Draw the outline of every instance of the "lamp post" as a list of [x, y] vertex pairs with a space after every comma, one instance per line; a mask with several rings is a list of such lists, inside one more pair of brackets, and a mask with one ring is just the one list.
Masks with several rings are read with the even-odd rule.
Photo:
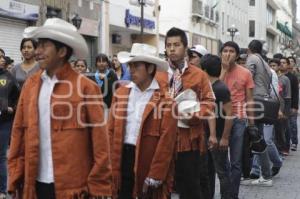
[[236, 34], [237, 32], [238, 34], [238, 29], [236, 28], [234, 24], [229, 28], [227, 29], [227, 33], [228, 31], [231, 37], [231, 41], [234, 41], [234, 37]]
[[78, 29], [80, 29], [81, 23], [82, 23], [82, 19], [76, 12], [75, 16], [71, 19], [73, 25]]
[[143, 43], [144, 27], [144, 6], [148, 5], [149, 6], [153, 6], [154, 4], [153, 0], [130, 0], [130, 4], [137, 6], [140, 6], [141, 8], [141, 15], [140, 24], [141, 28], [140, 33], [141, 39], [141, 43]]

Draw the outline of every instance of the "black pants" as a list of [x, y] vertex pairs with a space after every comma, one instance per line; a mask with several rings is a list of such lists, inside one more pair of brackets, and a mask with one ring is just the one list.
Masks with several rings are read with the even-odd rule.
[[203, 197], [201, 191], [201, 182], [200, 184], [201, 178], [200, 180], [201, 175], [200, 171], [201, 167], [200, 162], [200, 152], [198, 151], [190, 151], [186, 152], [179, 152], [177, 155], [177, 159], [175, 165], [175, 181], [176, 189], [180, 196], [180, 199], [203, 199]]
[[136, 147], [132, 145], [124, 144], [123, 149], [122, 155], [121, 172], [121, 188], [120, 190], [118, 199], [130, 199], [134, 198], [132, 197], [135, 179], [134, 181], [134, 171], [135, 153], [135, 149]]
[[54, 183], [46, 184], [48, 183], [43, 183], [36, 181], [36, 190], [37, 198], [40, 199], [53, 199], [57, 198], [55, 196], [55, 190]]

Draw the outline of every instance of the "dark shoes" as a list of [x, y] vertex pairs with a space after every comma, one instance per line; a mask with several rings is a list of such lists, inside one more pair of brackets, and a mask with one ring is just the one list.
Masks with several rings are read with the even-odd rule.
[[280, 167], [272, 167], [272, 175], [273, 177], [277, 175], [279, 173], [280, 169]]
[[297, 151], [297, 145], [296, 144], [292, 144], [291, 147], [291, 151]]

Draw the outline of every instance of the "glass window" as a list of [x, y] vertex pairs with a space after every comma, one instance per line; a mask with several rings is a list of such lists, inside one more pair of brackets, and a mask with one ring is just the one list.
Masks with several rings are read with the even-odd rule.
[[249, 3], [250, 6], [255, 6], [255, 0], [250, 0]]
[[255, 37], [255, 21], [254, 20], [250, 20], [249, 23], [249, 37]]

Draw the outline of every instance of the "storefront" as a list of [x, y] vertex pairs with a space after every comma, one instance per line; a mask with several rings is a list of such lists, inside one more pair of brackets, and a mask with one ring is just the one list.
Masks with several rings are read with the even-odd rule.
[[21, 62], [20, 44], [23, 37], [22, 35], [24, 30], [29, 24], [33, 24], [37, 21], [39, 14], [39, 6], [18, 2], [11, 0], [0, 0], [0, 48], [4, 48], [6, 55], [10, 57], [17, 63]]
[[[136, 42], [141, 42], [140, 30], [141, 26], [140, 8], [132, 6], [128, 4], [126, 5], [121, 3], [117, 4], [112, 3], [110, 7], [110, 23], [109, 27], [110, 43], [110, 55], [114, 55], [121, 51], [130, 51], [132, 44]], [[144, 15], [144, 30], [143, 43], [150, 44], [156, 46], [157, 42], [156, 34], [156, 30], [157, 26], [155, 17], [151, 16], [147, 9]]]

